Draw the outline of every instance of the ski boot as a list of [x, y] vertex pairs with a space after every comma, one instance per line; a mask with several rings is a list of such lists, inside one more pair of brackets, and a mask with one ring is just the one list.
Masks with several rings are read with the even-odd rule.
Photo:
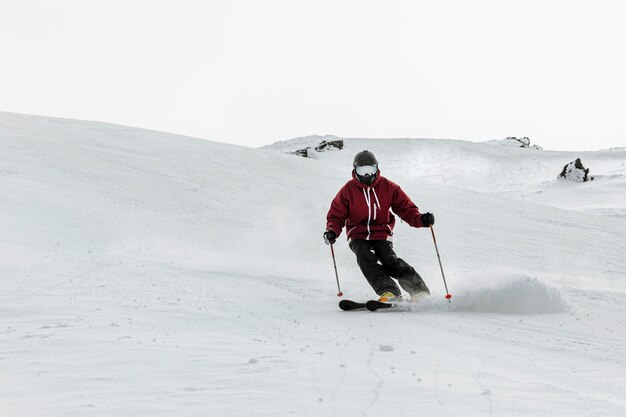
[[383, 292], [385, 293], [381, 294], [378, 300], [379, 302], [390, 303], [401, 301], [402, 301], [402, 295], [395, 295], [394, 293], [390, 292]]

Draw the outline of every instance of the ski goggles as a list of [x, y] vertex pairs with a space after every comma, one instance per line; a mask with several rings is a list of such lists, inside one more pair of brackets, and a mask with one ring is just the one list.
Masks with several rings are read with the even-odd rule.
[[366, 165], [364, 166], [359, 166], [355, 168], [357, 174], [361, 176], [370, 176], [375, 175], [378, 171], [378, 170], [377, 166], [373, 165]]

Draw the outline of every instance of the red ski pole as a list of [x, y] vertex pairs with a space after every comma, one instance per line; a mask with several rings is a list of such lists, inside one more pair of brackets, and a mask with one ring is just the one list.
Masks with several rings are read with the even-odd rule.
[[337, 269], [335, 258], [334, 250], [333, 248], [333, 244], [330, 244], [331, 251], [333, 262], [336, 278], [336, 279], [338, 290], [337, 296], [340, 297], [344, 296], [343, 295], [342, 290], [341, 292], [340, 287]]
[[434, 232], [433, 226], [431, 225], [430, 227], [435, 247], [440, 267], [446, 292], [446, 294], [445, 298], [450, 302], [452, 302], [450, 300], [453, 296], [449, 293], [445, 277], [438, 248]]

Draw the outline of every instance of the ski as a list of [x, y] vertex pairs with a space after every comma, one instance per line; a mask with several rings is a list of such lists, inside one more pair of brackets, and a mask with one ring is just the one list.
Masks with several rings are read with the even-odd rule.
[[381, 302], [377, 300], [371, 300], [364, 302], [358, 302], [350, 300], [340, 300], [339, 305], [340, 309], [345, 311], [360, 310], [366, 309], [372, 312], [381, 309], [387, 309], [392, 308], [398, 305], [394, 303], [389, 303]]
[[387, 309], [392, 308], [396, 306], [396, 304], [383, 302], [376, 300], [370, 300], [365, 303], [366, 309], [373, 312], [382, 309]]
[[357, 310], [366, 308], [366, 303], [363, 303], [344, 299], [339, 302], [339, 306], [341, 310], [348, 311]]

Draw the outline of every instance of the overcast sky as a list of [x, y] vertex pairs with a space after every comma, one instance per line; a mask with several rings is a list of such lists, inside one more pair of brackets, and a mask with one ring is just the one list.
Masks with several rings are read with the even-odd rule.
[[562, 0], [346, 1], [338, 0], [286, 1], [177, 1], [0, 0], [0, 111], [4, 111], [113, 122], [255, 147], [289, 138], [314, 134], [333, 134], [345, 137], [402, 137], [483, 140], [523, 135], [548, 149], [588, 150], [626, 145], [626, 2], [619, 0]]

